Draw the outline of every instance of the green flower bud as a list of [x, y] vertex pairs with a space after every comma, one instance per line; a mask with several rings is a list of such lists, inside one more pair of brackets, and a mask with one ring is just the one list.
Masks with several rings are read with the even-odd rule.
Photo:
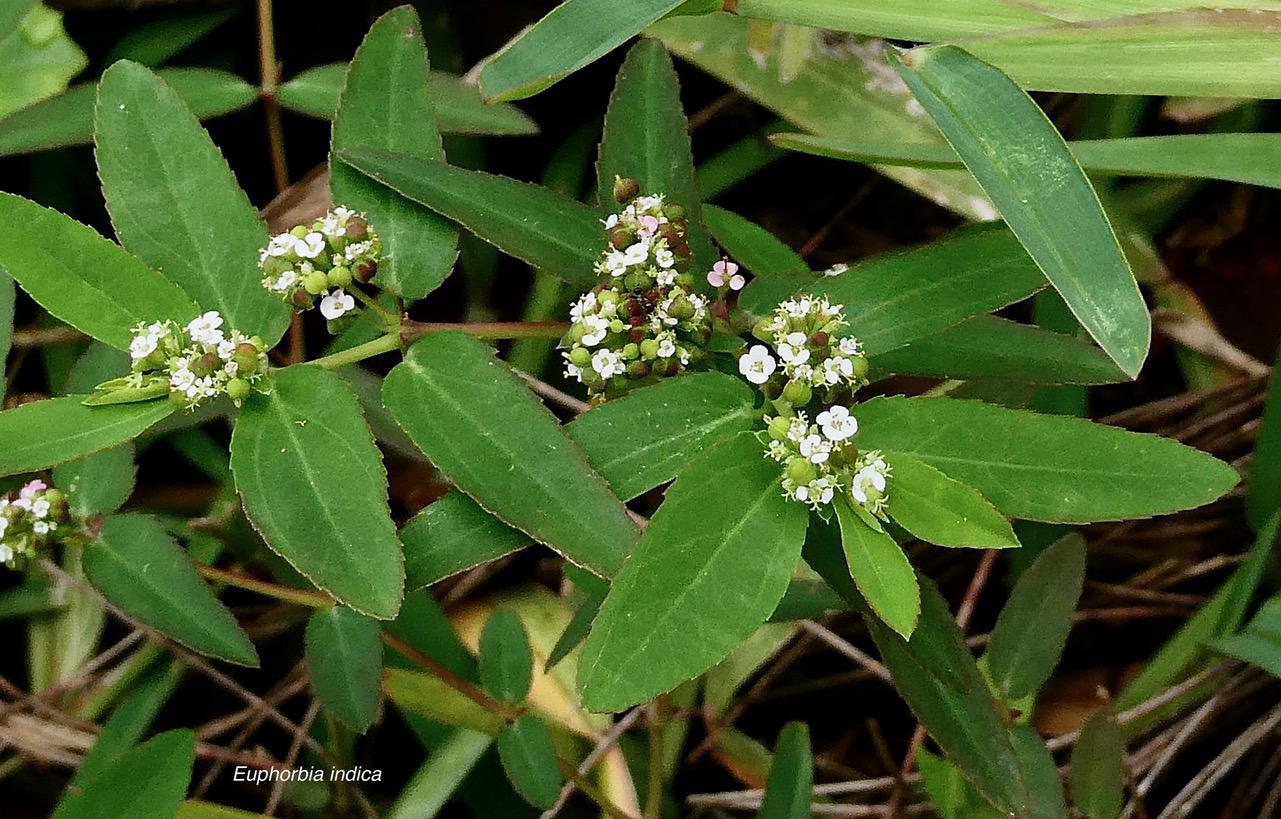
[[866, 381], [869, 370], [869, 363], [865, 356], [860, 355], [851, 358], [854, 377], [859, 381]]
[[306, 292], [313, 296], [318, 296], [326, 292], [329, 287], [328, 277], [324, 273], [316, 272], [312, 272], [303, 277], [302, 283]]
[[243, 401], [249, 394], [251, 390], [249, 383], [241, 378], [233, 378], [226, 383], [226, 394], [234, 401]]
[[297, 225], [288, 232], [295, 238], [301, 239], [305, 238], [311, 231], [306, 225]]
[[791, 381], [783, 388], [782, 395], [783, 400], [795, 406], [800, 407], [808, 405], [812, 397], [812, 389], [809, 384], [799, 381]]
[[183, 393], [175, 391], [171, 391], [168, 396], [169, 402], [180, 407], [186, 407], [189, 401]]
[[614, 319], [609, 324], [609, 331], [612, 333], [622, 333], [628, 327], [620, 319]]
[[567, 335], [571, 344], [576, 344], [581, 343], [582, 339], [587, 333], [587, 329], [585, 325], [580, 322], [572, 325]]
[[786, 468], [787, 477], [796, 483], [802, 485], [810, 483], [817, 478], [817, 471], [814, 465], [804, 458], [796, 457], [789, 459]]
[[615, 201], [621, 205], [625, 205], [637, 196], [640, 191], [639, 183], [634, 179], [617, 176], [616, 175], [613, 188], [613, 194]]
[[682, 297], [678, 297], [673, 302], [668, 311], [669, 315], [680, 320], [686, 320], [690, 319], [694, 316], [695, 312], [694, 306], [686, 299]]
[[624, 286], [630, 290], [637, 290], [645, 286], [649, 283], [649, 277], [637, 270], [633, 270], [625, 275], [623, 279]]
[[597, 296], [598, 303], [605, 306], [617, 304], [619, 300], [619, 295], [613, 290], [606, 289], [601, 291]]
[[49, 488], [44, 491], [44, 499], [49, 502], [51, 506], [57, 506], [65, 500], [65, 496], [61, 491], [56, 488]]
[[586, 347], [576, 346], [569, 353], [569, 359], [571, 363], [580, 368], [585, 368], [589, 367], [591, 360], [591, 353]]
[[633, 343], [629, 343], [624, 346], [620, 352], [620, 357], [626, 360], [633, 360], [639, 357], [639, 349], [637, 344]]
[[327, 275], [329, 286], [342, 288], [347, 287], [351, 282], [353, 277], [349, 268], [340, 265], [331, 269]]
[[639, 350], [643, 359], [652, 360], [657, 357], [659, 346], [659, 341], [648, 337], [639, 343]]
[[777, 416], [771, 419], [768, 428], [768, 432], [771, 437], [776, 440], [786, 440], [791, 426], [791, 419], [781, 416]]

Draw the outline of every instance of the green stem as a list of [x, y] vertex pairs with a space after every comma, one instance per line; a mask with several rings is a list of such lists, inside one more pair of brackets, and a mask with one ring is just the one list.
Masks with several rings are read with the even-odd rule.
[[545, 338], [558, 339], [568, 330], [569, 324], [561, 322], [488, 322], [459, 324], [443, 323], [426, 323], [406, 321], [401, 335], [408, 341], [439, 332], [460, 331], [478, 338], [495, 340], [502, 339]]
[[399, 327], [401, 321], [400, 316], [390, 311], [370, 297], [357, 287], [351, 286], [344, 291], [351, 294], [364, 305], [377, 313], [384, 319], [385, 325], [385, 329], [390, 329]]
[[307, 362], [308, 365], [317, 366], [328, 370], [332, 370], [351, 365], [380, 354], [393, 351], [399, 348], [401, 344], [400, 334], [390, 333], [381, 337], [345, 350]]
[[226, 571], [209, 566], [197, 564], [198, 572], [208, 579], [241, 589], [254, 592], [280, 601], [313, 608], [328, 608], [333, 605], [333, 600], [323, 595], [289, 588], [236, 573]]

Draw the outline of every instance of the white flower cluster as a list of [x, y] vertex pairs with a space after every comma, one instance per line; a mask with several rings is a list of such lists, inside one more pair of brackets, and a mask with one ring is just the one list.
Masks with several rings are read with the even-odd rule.
[[[764, 345], [755, 345], [739, 359], [739, 372], [753, 384], [764, 385], [778, 372], [791, 384], [812, 388], [856, 388], [866, 383], [867, 363], [859, 342], [853, 337], [834, 338], [833, 334], [847, 325], [840, 305], [831, 305], [826, 296], [805, 297], [783, 301], [772, 315], [758, 324], [753, 332], [759, 339], [772, 345], [773, 350]], [[805, 405], [808, 399], [794, 403]]]
[[858, 422], [847, 406], [834, 405], [818, 413], [812, 424], [803, 410], [790, 417], [767, 417], [766, 456], [786, 466], [782, 485], [785, 496], [819, 510], [831, 503], [838, 493], [844, 493], [874, 516], [882, 514], [885, 501], [889, 468], [877, 451], [860, 453], [850, 440], [858, 431]]
[[710, 301], [695, 291], [689, 271], [689, 248], [685, 236], [683, 208], [665, 204], [662, 195], [637, 197], [619, 214], [612, 215], [604, 222], [611, 243], [595, 267], [605, 280], [570, 306], [571, 328], [561, 343], [567, 376], [584, 384], [593, 397], [615, 394], [638, 384], [679, 373], [703, 355], [710, 335]]
[[268, 246], [260, 251], [259, 266], [263, 272], [262, 286], [300, 311], [311, 308], [318, 296], [320, 310], [326, 319], [334, 320], [355, 309], [355, 299], [344, 288], [350, 287], [353, 280], [368, 282], [376, 272], [382, 244], [363, 215], [344, 207], [338, 207], [309, 226], [302, 225], [272, 238]]
[[265, 391], [264, 377], [267, 369], [266, 346], [259, 337], [250, 338], [235, 330], [223, 331], [224, 320], [218, 312], [210, 311], [194, 319], [183, 327], [172, 321], [137, 325], [129, 349], [132, 361], [131, 375], [99, 385], [95, 403], [114, 403], [151, 397], [165, 392], [191, 410], [207, 399], [226, 394], [239, 406], [252, 390]]
[[0, 498], [0, 562], [14, 569], [20, 560], [28, 559], [47, 546], [60, 523], [66, 521], [67, 511], [64, 496], [59, 490], [48, 487], [43, 481], [37, 479], [28, 483], [20, 489], [16, 498], [9, 495]]

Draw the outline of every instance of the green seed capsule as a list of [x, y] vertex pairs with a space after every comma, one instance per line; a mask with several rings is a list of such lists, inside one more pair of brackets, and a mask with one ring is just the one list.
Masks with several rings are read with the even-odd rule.
[[769, 434], [773, 439], [782, 441], [787, 439], [791, 424], [791, 419], [782, 416], [778, 416], [771, 419], [768, 429]]
[[808, 405], [812, 397], [812, 388], [808, 384], [798, 381], [790, 381], [784, 388], [782, 394], [783, 400], [797, 407], [802, 407]]
[[657, 358], [659, 347], [659, 342], [651, 338], [643, 340], [639, 344], [639, 350], [643, 359], [650, 360]]
[[240, 378], [233, 378], [226, 383], [226, 394], [234, 401], [242, 401], [250, 394], [251, 388], [248, 382]]
[[576, 346], [569, 353], [569, 359], [571, 363], [580, 368], [585, 368], [590, 365], [591, 357], [591, 353], [586, 347]]
[[869, 365], [868, 361], [865, 357], [860, 355], [852, 358], [851, 361], [853, 368], [854, 377], [859, 381], [866, 381], [869, 370]]
[[639, 357], [640, 353], [638, 345], [634, 343], [627, 343], [620, 352], [620, 356], [625, 360], [633, 360]]
[[352, 273], [349, 268], [340, 265], [330, 270], [327, 276], [329, 286], [343, 288], [349, 286], [353, 278]]
[[802, 485], [810, 483], [817, 478], [817, 471], [814, 465], [808, 461], [800, 457], [796, 457], [789, 460], [787, 464], [787, 476], [796, 483]]
[[312, 272], [303, 277], [303, 285], [306, 292], [314, 296], [320, 295], [326, 292], [329, 287], [328, 277], [324, 273], [316, 272]]

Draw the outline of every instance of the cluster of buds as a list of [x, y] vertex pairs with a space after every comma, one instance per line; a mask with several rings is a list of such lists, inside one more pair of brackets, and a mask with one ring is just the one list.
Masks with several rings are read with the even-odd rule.
[[248, 337], [236, 331], [223, 332], [223, 319], [219, 313], [211, 311], [199, 316], [184, 327], [172, 321], [141, 324], [135, 328], [129, 350], [132, 360], [130, 375], [101, 384], [87, 403], [96, 405], [133, 402], [167, 395], [190, 410], [210, 398], [226, 394], [238, 407], [252, 391], [266, 392], [265, 374], [268, 368], [265, 343], [258, 337]]
[[766, 456], [784, 465], [783, 491], [786, 498], [805, 503], [820, 513], [840, 494], [846, 494], [854, 503], [874, 516], [883, 516], [890, 469], [878, 451], [860, 452], [850, 439], [858, 432], [857, 420], [846, 406], [834, 405], [817, 414], [812, 424], [803, 410], [789, 416], [766, 417], [767, 429], [762, 435]]
[[604, 223], [610, 242], [596, 268], [603, 281], [571, 306], [571, 326], [561, 345], [567, 376], [585, 385], [593, 398], [620, 393], [632, 387], [679, 373], [703, 356], [712, 331], [708, 298], [694, 292], [683, 207], [665, 203], [661, 195], [636, 197], [635, 183], [620, 179], [615, 191], [620, 203], [629, 202], [621, 213], [610, 216]]
[[382, 245], [363, 215], [344, 207], [338, 207], [310, 225], [301, 225], [272, 238], [268, 246], [260, 251], [259, 266], [263, 272], [262, 286], [298, 310], [307, 310], [319, 303], [320, 312], [327, 320], [335, 320], [356, 309], [355, 300], [347, 290], [353, 281], [368, 282], [375, 276]]
[[838, 338], [834, 334], [847, 326], [841, 305], [832, 305], [825, 296], [805, 297], [785, 300], [771, 315], [757, 324], [752, 333], [767, 344], [756, 344], [739, 358], [739, 372], [751, 383], [761, 386], [769, 398], [782, 400], [795, 407], [805, 407], [816, 397], [824, 404], [847, 400], [854, 390], [867, 383], [868, 363], [858, 340], [849, 336]]
[[0, 562], [12, 568], [37, 555], [48, 547], [60, 524], [67, 521], [67, 507], [63, 493], [37, 479], [28, 483], [19, 490], [16, 498], [11, 494], [0, 498]]

